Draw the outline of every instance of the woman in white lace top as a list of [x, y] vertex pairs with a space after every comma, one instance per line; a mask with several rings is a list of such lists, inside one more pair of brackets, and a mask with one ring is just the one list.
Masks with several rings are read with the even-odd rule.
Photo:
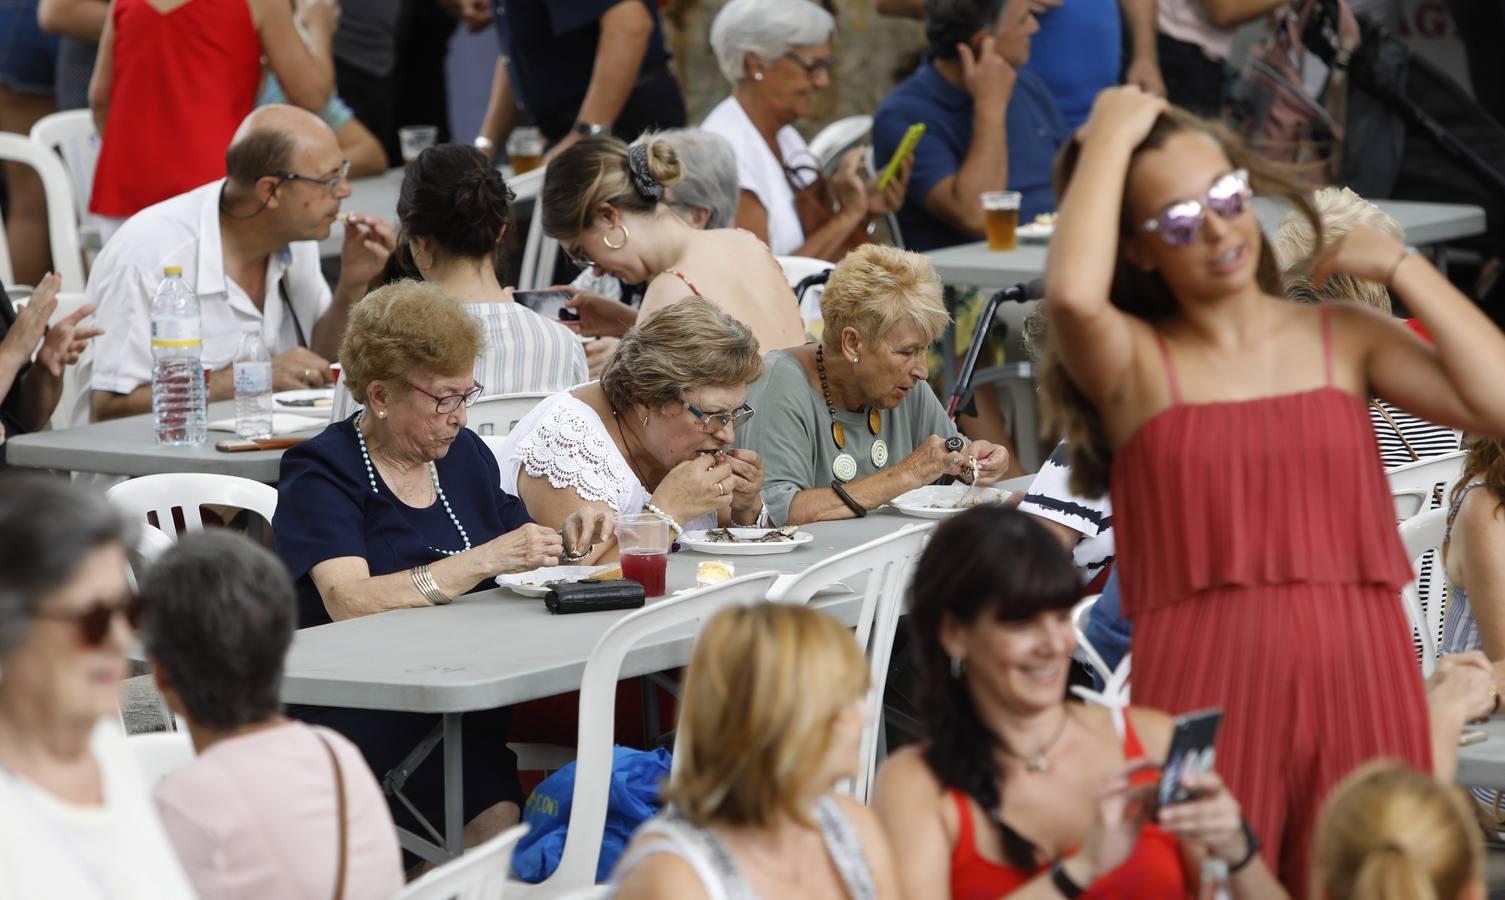
[[[684, 530], [732, 524], [752, 525], [766, 518], [762, 501], [763, 465], [755, 451], [734, 448], [735, 427], [753, 414], [746, 403], [747, 385], [762, 373], [758, 344], [747, 327], [704, 299], [688, 298], [661, 310], [627, 333], [599, 381], [556, 394], [537, 405], [509, 434], [498, 456], [504, 490], [522, 498], [535, 522], [556, 528], [572, 513], [588, 507], [626, 513], [649, 509], [663, 514]], [[597, 547], [590, 561], [615, 558], [615, 544]]]

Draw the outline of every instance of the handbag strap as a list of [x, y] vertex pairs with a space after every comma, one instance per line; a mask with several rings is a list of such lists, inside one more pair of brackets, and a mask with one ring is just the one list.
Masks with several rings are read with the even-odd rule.
[[338, 826], [338, 856], [335, 889], [333, 896], [334, 900], [343, 900], [345, 887], [348, 848], [347, 804], [342, 768], [334, 748], [324, 736], [315, 732], [328, 754], [334, 770], [337, 806]]
[[1394, 432], [1401, 442], [1404, 448], [1411, 457], [1413, 462], [1420, 460], [1420, 456], [1407, 439], [1389, 412], [1377, 400], [1371, 399], [1370, 404], [1380, 415]]

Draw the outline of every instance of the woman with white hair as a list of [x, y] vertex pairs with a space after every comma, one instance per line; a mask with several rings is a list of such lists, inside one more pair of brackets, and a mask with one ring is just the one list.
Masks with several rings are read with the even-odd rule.
[[730, 0], [713, 20], [710, 38], [720, 69], [733, 87], [733, 94], [713, 109], [700, 127], [725, 136], [737, 149], [741, 193], [735, 223], [763, 239], [777, 255], [800, 255], [837, 261], [864, 234], [869, 216], [896, 210], [902, 203], [909, 170], [906, 166], [880, 195], [873, 180], [863, 180], [863, 149], [855, 147], [844, 155], [830, 184], [832, 197], [828, 199], [820, 164], [792, 124], [810, 114], [814, 93], [829, 85], [832, 68], [831, 36], [836, 24], [830, 13], [808, 0]]

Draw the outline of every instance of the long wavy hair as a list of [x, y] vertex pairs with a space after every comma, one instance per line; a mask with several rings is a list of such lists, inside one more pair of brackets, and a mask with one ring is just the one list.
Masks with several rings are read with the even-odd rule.
[[926, 741], [924, 759], [942, 785], [963, 791], [975, 800], [1000, 834], [1009, 863], [1032, 870], [1039, 862], [1036, 846], [1001, 820], [999, 813], [1005, 784], [997, 758], [1004, 742], [980, 715], [965, 677], [952, 677], [950, 660], [939, 638], [946, 618], [967, 627], [989, 617], [998, 622], [1025, 622], [1046, 611], [1070, 609], [1082, 596], [1083, 588], [1071, 558], [1058, 540], [1029, 515], [994, 505], [971, 509], [941, 524], [924, 551], [913, 576], [909, 622], [917, 665]]
[[[1048, 434], [1065, 439], [1070, 447], [1071, 489], [1084, 496], [1100, 496], [1106, 492], [1113, 451], [1101, 415], [1067, 373], [1053, 339], [1048, 336], [1040, 356], [1040, 387], [1043, 423]], [[1310, 221], [1317, 247], [1322, 246], [1322, 225], [1310, 202], [1300, 169], [1260, 158], [1235, 135], [1222, 126], [1173, 107], [1160, 116], [1147, 137], [1133, 150], [1133, 156], [1162, 147], [1171, 136], [1187, 131], [1200, 131], [1215, 139], [1234, 167], [1248, 170], [1254, 193], [1283, 199]], [[1178, 316], [1180, 303], [1159, 272], [1146, 272], [1128, 263], [1121, 249], [1108, 298], [1116, 308], [1156, 325]], [[1280, 272], [1271, 245], [1262, 233], [1256, 272], [1257, 283], [1266, 294], [1279, 297], [1284, 295]], [[1064, 198], [1080, 159], [1081, 145], [1075, 138], [1063, 147], [1055, 162], [1054, 179], [1057, 196]], [[1127, 189], [1120, 213], [1120, 234], [1125, 240], [1134, 234], [1136, 222], [1131, 221]]]
[[1468, 484], [1475, 481], [1483, 481], [1487, 490], [1492, 494], [1498, 506], [1505, 507], [1505, 440], [1471, 433], [1463, 442], [1463, 448], [1467, 451], [1462, 468], [1462, 472], [1451, 493], [1450, 502], [1456, 502]]

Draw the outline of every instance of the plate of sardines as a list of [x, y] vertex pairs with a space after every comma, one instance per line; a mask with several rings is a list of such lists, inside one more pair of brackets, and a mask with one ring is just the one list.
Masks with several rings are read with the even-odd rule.
[[800, 531], [798, 526], [788, 526], [781, 528], [730, 527], [706, 530], [686, 531], [678, 541], [685, 548], [699, 552], [720, 555], [764, 555], [790, 552], [814, 539], [812, 534]]
[[1005, 503], [1009, 498], [1012, 492], [994, 487], [971, 487], [958, 483], [949, 485], [932, 485], [910, 491], [895, 498], [891, 503], [894, 508], [906, 515], [922, 518], [939, 519], [955, 515], [974, 506]]

